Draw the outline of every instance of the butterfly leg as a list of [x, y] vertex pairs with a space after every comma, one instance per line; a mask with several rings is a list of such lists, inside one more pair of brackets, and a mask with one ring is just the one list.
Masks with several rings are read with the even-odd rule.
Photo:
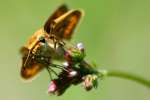
[[47, 70], [49, 74], [50, 78], [50, 80], [53, 80], [52, 75], [48, 67], [46, 67]]

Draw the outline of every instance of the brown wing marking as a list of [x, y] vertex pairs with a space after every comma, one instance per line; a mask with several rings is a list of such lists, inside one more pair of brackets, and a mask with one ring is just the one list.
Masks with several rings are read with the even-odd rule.
[[32, 60], [31, 57], [29, 57], [30, 59], [28, 60], [26, 64], [25, 63], [28, 56], [28, 54], [29, 50], [25, 47], [22, 47], [20, 51], [21, 52], [23, 57], [22, 58], [22, 65], [21, 72], [20, 73], [22, 78], [26, 79], [30, 79], [39, 73], [44, 67], [43, 65], [38, 63], [33, 59]]
[[21, 77], [25, 79], [30, 79], [36, 75], [37, 75], [37, 72], [38, 74], [41, 70], [42, 69], [44, 68], [39, 64], [33, 63], [35, 64], [31, 64], [31, 65], [27, 67], [26, 65], [26, 67], [22, 67], [21, 70]]
[[48, 33], [50, 33], [50, 31], [53, 20], [59, 17], [68, 11], [68, 10], [67, 6], [63, 4], [63, 5], [60, 6], [52, 15], [52, 17], [51, 15], [45, 23], [44, 26], [44, 30]]
[[72, 36], [74, 30], [81, 17], [82, 13], [80, 10], [71, 10], [69, 11], [63, 15], [54, 20], [53, 24], [54, 22], [55, 24], [53, 34], [54, 34], [58, 37], [62, 39], [70, 40]]

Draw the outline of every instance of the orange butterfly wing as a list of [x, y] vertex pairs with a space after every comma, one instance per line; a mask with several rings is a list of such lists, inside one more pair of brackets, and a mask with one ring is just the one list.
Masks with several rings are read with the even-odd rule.
[[22, 63], [21, 72], [20, 73], [22, 78], [27, 79], [29, 79], [33, 77], [43, 69], [45, 67], [43, 65], [39, 63], [35, 60], [33, 59], [29, 56], [29, 58], [27, 62], [26, 62], [28, 55], [29, 51], [26, 47], [22, 47], [21, 49], [22, 57], [23, 55], [22, 59]]
[[56, 19], [55, 19], [53, 23], [57, 23], [56, 24], [54, 27], [53, 34], [54, 34], [58, 37], [62, 39], [70, 40], [73, 34], [73, 32], [75, 28], [81, 17], [82, 13], [80, 10], [71, 10], [69, 11]]

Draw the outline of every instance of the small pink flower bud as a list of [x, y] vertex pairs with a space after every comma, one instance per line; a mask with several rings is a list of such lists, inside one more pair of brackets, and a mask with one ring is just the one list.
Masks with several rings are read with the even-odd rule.
[[92, 89], [93, 85], [90, 77], [85, 77], [84, 80], [83, 85], [84, 87], [87, 91]]
[[66, 53], [65, 51], [64, 57], [66, 61], [70, 62], [71, 61], [71, 57], [68, 51]]
[[54, 93], [56, 91], [57, 87], [57, 86], [54, 80], [50, 82], [52, 83], [49, 84], [48, 90], [48, 93]]
[[93, 87], [97, 87], [97, 84], [95, 83], [97, 79], [97, 76], [95, 75], [88, 75], [84, 77], [83, 80], [84, 80], [83, 83], [84, 88], [88, 91], [92, 89]]

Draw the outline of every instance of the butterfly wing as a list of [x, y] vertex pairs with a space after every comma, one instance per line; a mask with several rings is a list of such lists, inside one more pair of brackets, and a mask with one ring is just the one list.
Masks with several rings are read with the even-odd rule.
[[48, 33], [50, 33], [51, 27], [53, 20], [59, 17], [68, 11], [68, 10], [67, 6], [63, 4], [63, 5], [60, 6], [48, 19], [45, 23], [44, 26], [44, 30]]
[[63, 39], [70, 40], [74, 30], [81, 17], [82, 13], [80, 10], [71, 10], [61, 16], [55, 19], [53, 23], [54, 23], [55, 26], [54, 27], [52, 34], [56, 35], [54, 36], [61, 38], [59, 39]]
[[26, 61], [28, 57], [29, 51], [26, 47], [22, 47], [24, 48], [21, 48], [21, 52], [23, 56], [22, 59], [22, 63], [21, 72], [20, 73], [22, 78], [25, 79], [30, 79], [39, 73], [44, 67], [43, 65], [39, 63], [35, 60], [33, 59], [29, 56], [29, 57], [28, 61]]

